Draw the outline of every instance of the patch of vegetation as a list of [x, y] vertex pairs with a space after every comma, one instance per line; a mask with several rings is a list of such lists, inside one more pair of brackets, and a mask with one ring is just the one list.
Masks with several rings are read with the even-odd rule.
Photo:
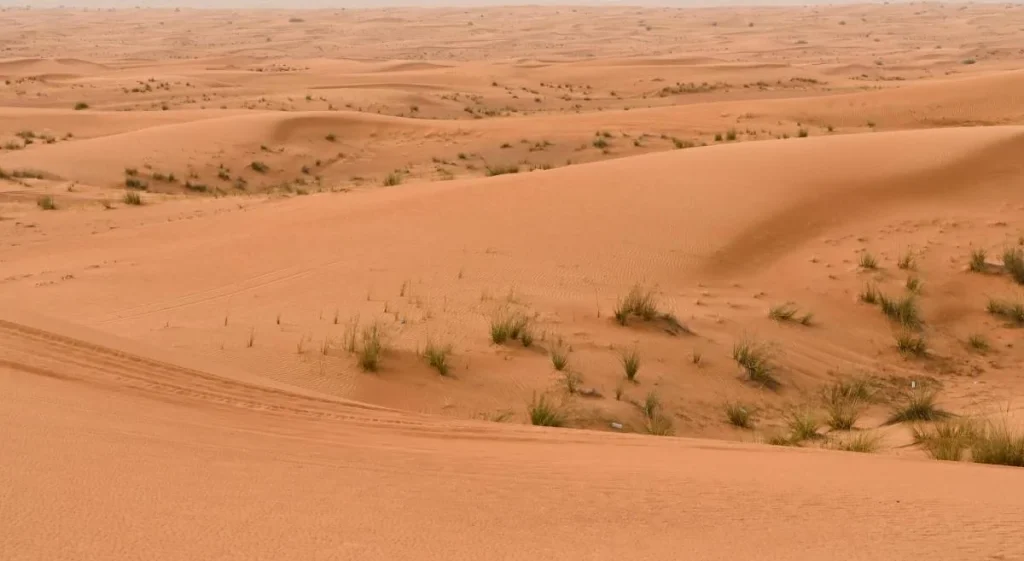
[[137, 177], [126, 177], [125, 182], [125, 187], [129, 189], [144, 190], [148, 189], [148, 184], [143, 180]]
[[972, 272], [985, 272], [987, 269], [987, 254], [986, 250], [982, 248], [972, 250], [970, 258], [969, 269]]
[[1017, 302], [1012, 302], [1005, 300], [990, 299], [987, 306], [987, 310], [991, 315], [1002, 318], [1017, 326], [1024, 326], [1024, 304]]
[[550, 356], [552, 364], [556, 371], [564, 371], [568, 365], [569, 357], [569, 350], [560, 342], [550, 350]]
[[564, 427], [567, 422], [565, 415], [560, 408], [546, 398], [543, 394], [540, 398], [535, 397], [528, 406], [528, 411], [531, 424], [537, 426], [560, 427]]
[[1024, 434], [1012, 429], [1006, 421], [998, 425], [990, 423], [981, 430], [971, 445], [971, 457], [973, 462], [977, 463], [1024, 467]]
[[745, 339], [734, 344], [732, 352], [732, 359], [743, 368], [749, 380], [770, 388], [776, 388], [779, 384], [774, 375], [776, 368], [772, 360], [770, 350], [766, 346], [749, 339]]
[[87, 103], [83, 102], [77, 102], [74, 107], [74, 110], [78, 111], [83, 110], [89, 109], [89, 105]]
[[593, 139], [592, 144], [594, 148], [603, 149], [610, 147], [610, 143], [601, 137]]
[[879, 295], [878, 299], [882, 312], [891, 320], [897, 323], [907, 329], [916, 329], [920, 327], [922, 323], [915, 295], [911, 294], [903, 297], [895, 298], [891, 298], [885, 295]]
[[799, 309], [792, 303], [783, 304], [774, 306], [769, 309], [768, 317], [773, 320], [780, 322], [796, 322], [806, 326], [812, 325], [813, 319], [813, 314], [809, 312], [799, 316]]
[[123, 202], [128, 205], [139, 206], [143, 205], [143, 201], [139, 193], [133, 191], [129, 191], [124, 194]]
[[873, 453], [880, 447], [881, 439], [880, 435], [873, 432], [858, 432], [850, 438], [832, 443], [831, 448], [842, 451], [865, 453]]
[[626, 325], [631, 316], [639, 317], [645, 321], [652, 321], [658, 317], [657, 303], [652, 291], [646, 290], [638, 284], [632, 287], [625, 297], [619, 299], [614, 315], [620, 325]]
[[886, 423], [890, 425], [905, 422], [932, 421], [940, 421], [952, 417], [951, 413], [939, 407], [937, 403], [937, 392], [920, 389], [904, 395], [893, 409]]
[[330, 133], [325, 136], [325, 140], [329, 142], [335, 142], [337, 138], [335, 134], [334, 133]]
[[56, 210], [57, 206], [52, 196], [44, 195], [37, 198], [37, 205], [43, 210]]
[[[494, 315], [491, 320], [490, 331], [492, 342], [499, 345], [511, 340], [521, 339], [524, 333], [529, 333], [528, 325], [529, 319], [524, 315], [518, 312], [511, 312], [507, 310], [503, 310]], [[532, 335], [529, 335], [529, 340], [532, 344]], [[528, 346], [524, 341], [524, 346]]]
[[387, 175], [384, 180], [383, 183], [384, 186], [397, 186], [403, 182], [403, 175], [398, 172], [392, 172]]
[[921, 293], [923, 289], [923, 284], [919, 277], [913, 276], [907, 278], [905, 283], [905, 287], [908, 291], [912, 293], [917, 294]]
[[863, 409], [864, 403], [863, 395], [868, 394], [867, 390], [847, 382], [841, 382], [825, 388], [822, 392], [822, 399], [826, 414], [826, 423], [832, 430], [852, 430]]
[[752, 415], [750, 408], [740, 403], [726, 403], [725, 411], [727, 420], [730, 424], [739, 428], [748, 429], [753, 428]]
[[809, 411], [799, 411], [789, 414], [787, 421], [787, 427], [789, 431], [789, 440], [794, 443], [798, 444], [808, 440], [815, 440], [822, 437], [818, 432], [820, 424], [815, 415]]
[[808, 137], [809, 133], [807, 129], [800, 128], [798, 131], [798, 136], [799, 138], [803, 138]]
[[448, 376], [450, 367], [448, 358], [452, 350], [451, 345], [437, 345], [432, 342], [428, 342], [423, 354], [428, 364], [438, 372], [442, 376]]
[[645, 428], [648, 434], [656, 436], [670, 436], [675, 433], [672, 421], [667, 415], [659, 414], [653, 418], [646, 421]]
[[265, 173], [269, 171], [269, 166], [261, 161], [253, 161], [250, 165], [251, 169], [259, 173]]
[[927, 343], [923, 335], [907, 330], [900, 330], [894, 336], [897, 348], [900, 353], [906, 356], [923, 357], [927, 355]]
[[361, 369], [367, 372], [377, 372], [379, 368], [381, 358], [384, 350], [383, 331], [379, 324], [375, 323], [364, 328], [361, 339], [361, 345], [358, 350], [358, 363]]
[[725, 137], [726, 141], [735, 141], [737, 137], [737, 131], [734, 129], [729, 129], [726, 133]]
[[906, 270], [911, 270], [915, 268], [915, 254], [910, 251], [905, 252], [907, 253], [902, 254], [898, 260], [897, 264], [899, 269]]
[[863, 302], [870, 304], [877, 304], [881, 295], [876, 286], [872, 283], [867, 283], [863, 291], [859, 295], [859, 299]]
[[1003, 262], [1004, 268], [1014, 281], [1020, 284], [1024, 284], [1024, 252], [1017, 248], [1010, 248], [1004, 251], [1003, 258]]
[[990, 344], [987, 338], [983, 334], [975, 333], [967, 337], [967, 346], [974, 351], [984, 354], [990, 350]]
[[514, 164], [509, 164], [507, 165], [501, 165], [487, 166], [485, 174], [489, 177], [510, 174], [514, 174], [519, 173], [520, 170], [518, 165]]
[[878, 270], [878, 263], [876, 258], [870, 253], [865, 251], [861, 253], [859, 259], [858, 263], [861, 268], [867, 270]]
[[209, 191], [208, 185], [198, 183], [194, 183], [190, 180], [187, 180], [184, 186], [186, 190], [194, 192], [198, 192], [205, 193]]
[[582, 376], [578, 373], [566, 370], [568, 371], [564, 371], [562, 380], [567, 392], [570, 394], [575, 394], [579, 391], [582, 384]]
[[626, 379], [630, 382], [636, 383], [636, 378], [641, 362], [639, 351], [635, 347], [632, 349], [621, 353], [620, 359]]
[[926, 453], [934, 459], [948, 461], [960, 461], [966, 449], [968, 449], [978, 436], [980, 427], [973, 419], [950, 419], [938, 422], [929, 426], [916, 425], [911, 428], [914, 442], [922, 446]]

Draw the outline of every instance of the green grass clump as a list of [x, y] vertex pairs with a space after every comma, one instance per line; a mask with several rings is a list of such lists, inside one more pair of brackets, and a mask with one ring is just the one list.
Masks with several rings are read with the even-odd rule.
[[253, 161], [250, 165], [251, 169], [259, 173], [266, 173], [270, 169], [268, 165], [260, 161]]
[[631, 316], [638, 317], [645, 321], [652, 321], [658, 317], [657, 302], [652, 291], [646, 290], [638, 284], [632, 287], [625, 297], [619, 299], [614, 315], [617, 321], [622, 325], [626, 325]]
[[528, 329], [529, 320], [526, 316], [520, 313], [503, 310], [492, 317], [490, 328], [492, 342], [499, 345], [511, 340], [513, 341], [522, 339], [523, 345], [529, 347], [532, 343], [533, 339], [532, 334]]
[[979, 425], [971, 419], [948, 419], [928, 426], [916, 425], [912, 428], [912, 435], [915, 443], [919, 444], [929, 456], [937, 460], [952, 461], [961, 461], [964, 451], [970, 447], [979, 434]]
[[630, 382], [636, 382], [636, 378], [641, 362], [639, 351], [635, 348], [627, 351], [623, 351], [620, 357], [626, 379]]
[[750, 380], [773, 389], [779, 385], [774, 375], [775, 366], [771, 359], [769, 349], [765, 346], [751, 340], [743, 340], [733, 345], [732, 357], [736, 363], [742, 367]]
[[876, 286], [872, 283], [868, 283], [859, 295], [859, 299], [863, 302], [870, 304], [877, 304], [881, 295]]
[[725, 408], [726, 418], [730, 424], [739, 428], [750, 429], [753, 427], [752, 414], [750, 408], [740, 403], [728, 403]]
[[57, 206], [53, 198], [49, 195], [40, 196], [37, 200], [37, 205], [43, 210], [56, 210]]
[[128, 205], [139, 206], [143, 205], [143, 201], [141, 197], [137, 192], [130, 191], [125, 193], [123, 198], [123, 202]]
[[611, 144], [601, 137], [599, 137], [594, 139], [592, 143], [593, 147], [600, 149], [604, 149], [609, 147]]
[[927, 343], [923, 335], [906, 330], [901, 330], [894, 335], [897, 348], [900, 353], [906, 356], [924, 357], [927, 353]]
[[970, 335], [967, 339], [967, 344], [970, 349], [980, 353], [987, 353], [990, 349], [990, 344], [987, 338], [982, 334], [975, 333]]
[[1017, 302], [1012, 302], [1004, 300], [990, 299], [986, 309], [991, 315], [1005, 319], [1015, 325], [1020, 326], [1024, 325], [1024, 304]]
[[1024, 467], [1024, 434], [1012, 429], [1006, 421], [998, 425], [990, 423], [981, 430], [970, 447], [972, 461], [977, 463]]
[[779, 322], [796, 322], [806, 326], [811, 325], [813, 320], [813, 313], [805, 313], [799, 316], [799, 309], [792, 303], [783, 304], [774, 306], [769, 309], [768, 317]]
[[852, 430], [863, 409], [865, 402], [869, 400], [871, 396], [870, 390], [863, 381], [856, 381], [852, 382], [842, 381], [827, 387], [822, 392], [822, 399], [826, 415], [826, 424], [834, 430]]
[[806, 411], [792, 412], [787, 419], [787, 427], [789, 430], [789, 440], [797, 444], [809, 440], [814, 440], [822, 438], [818, 431], [820, 425], [818, 420], [813, 413]]
[[864, 252], [860, 255], [858, 264], [862, 269], [869, 270], [875, 270], [878, 268], [878, 264], [877, 260], [870, 252]]
[[517, 174], [520, 170], [518, 165], [514, 164], [510, 164], [506, 165], [500, 165], [488, 166], [485, 173], [487, 177], [509, 174]]
[[1011, 248], [1004, 251], [1003, 258], [1003, 265], [1008, 274], [1019, 284], [1024, 284], [1024, 254], [1019, 248]]
[[930, 421], [940, 421], [952, 417], [951, 413], [939, 407], [937, 403], [937, 395], [935, 391], [918, 390], [906, 394], [894, 408], [886, 423], [890, 425], [905, 422]]
[[384, 350], [384, 346], [382, 328], [375, 323], [363, 329], [362, 336], [361, 345], [358, 350], [358, 362], [360, 367], [367, 372], [378, 372], [380, 361]]
[[987, 269], [987, 265], [986, 261], [987, 257], [986, 249], [979, 248], [972, 250], [970, 258], [969, 269], [972, 272], [985, 272]]
[[915, 295], [912, 294], [901, 297], [893, 298], [880, 294], [878, 300], [883, 313], [891, 320], [908, 329], [915, 329], [920, 327], [922, 323]]
[[535, 396], [528, 406], [528, 412], [531, 424], [536, 426], [559, 427], [564, 427], [566, 424], [566, 418], [561, 409], [542, 395], [539, 399]]
[[569, 360], [569, 350], [560, 342], [550, 350], [550, 356], [552, 364], [556, 371], [563, 371], [567, 368]]
[[451, 345], [438, 345], [429, 341], [424, 351], [424, 357], [429, 365], [437, 371], [442, 376], [446, 376], [449, 374], [450, 366], [448, 358], [452, 350]]

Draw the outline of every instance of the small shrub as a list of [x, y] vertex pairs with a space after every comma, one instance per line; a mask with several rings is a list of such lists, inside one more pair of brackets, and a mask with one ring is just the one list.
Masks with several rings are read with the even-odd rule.
[[582, 384], [582, 376], [576, 372], [568, 371], [563, 372], [563, 384], [565, 385], [566, 391], [570, 394], [574, 394], [578, 392]]
[[986, 309], [991, 315], [1005, 319], [1015, 325], [1020, 326], [1024, 325], [1024, 304], [1017, 302], [1011, 302], [1004, 300], [990, 299]]
[[675, 433], [671, 418], [661, 414], [658, 414], [653, 418], [646, 421], [645, 428], [648, 434], [656, 436], [670, 436]]
[[600, 149], [607, 149], [611, 144], [601, 137], [593, 139], [592, 143], [593, 147]]
[[726, 141], [735, 141], [737, 137], [737, 131], [734, 129], [729, 129], [726, 133]]
[[194, 192], [205, 193], [209, 191], [208, 185], [192, 182], [191, 180], [187, 180], [184, 186], [186, 190]]
[[1024, 254], [1019, 248], [1012, 248], [1006, 250], [1003, 255], [1003, 260], [1004, 268], [1014, 281], [1020, 284], [1024, 284]]
[[631, 382], [636, 382], [636, 376], [638, 372], [640, 364], [640, 358], [639, 351], [635, 348], [628, 351], [623, 351], [620, 358], [624, 371], [626, 379]]
[[251, 169], [259, 173], [265, 173], [269, 171], [269, 166], [261, 161], [253, 161], [250, 165]]
[[74, 110], [78, 111], [83, 110], [85, 110], [89, 108], [88, 104], [84, 102], [77, 102], [74, 107]]
[[387, 175], [384, 180], [383, 185], [386, 186], [396, 186], [402, 183], [403, 179], [403, 175], [397, 172], [392, 172]]
[[869, 270], [875, 270], [879, 267], [876, 259], [871, 253], [867, 252], [862, 252], [859, 258], [859, 265], [862, 269]]
[[532, 331], [528, 325], [524, 325], [520, 331], [518, 335], [518, 340], [522, 343], [523, 347], [527, 348], [531, 347], [534, 341], [534, 337]]
[[714, 137], [714, 141], [717, 142], [721, 142], [723, 139], [722, 135], [720, 133], [716, 133]]
[[797, 443], [803, 442], [809, 440], [815, 440], [822, 437], [818, 434], [819, 422], [815, 416], [810, 411], [802, 411], [789, 414], [787, 421], [787, 426], [789, 430], [789, 437], [792, 442]]
[[144, 190], [148, 189], [148, 184], [140, 178], [134, 177], [127, 177], [125, 180], [125, 187], [129, 189]]
[[528, 407], [528, 411], [531, 424], [536, 426], [563, 427], [566, 425], [566, 419], [564, 413], [554, 404], [549, 401], [543, 394], [539, 399], [535, 395]]
[[863, 302], [870, 304], [875, 304], [879, 302], [880, 293], [877, 288], [873, 283], [868, 283], [860, 294], [859, 299]]
[[969, 335], [967, 342], [968, 347], [973, 350], [980, 353], [987, 353], [990, 349], [990, 344], [987, 338], [982, 334], [976, 334]]
[[748, 407], [739, 403], [727, 403], [725, 410], [727, 419], [730, 424], [739, 428], [748, 429], [752, 428], [751, 410]]
[[826, 419], [826, 423], [832, 430], [852, 430], [855, 426], [856, 422], [860, 415], [862, 408], [862, 403], [856, 398], [835, 390], [835, 386], [831, 391], [827, 390], [823, 393], [825, 410], [827, 415]]
[[[524, 332], [527, 332], [528, 322], [528, 318], [520, 313], [503, 310], [492, 317], [490, 329], [492, 342], [496, 344], [503, 344], [509, 340], [515, 340], [520, 339]], [[529, 339], [532, 344], [532, 334]]]
[[436, 370], [442, 376], [448, 376], [450, 366], [448, 361], [448, 357], [452, 350], [451, 345], [437, 345], [429, 341], [424, 351], [424, 357], [430, 366]]
[[886, 423], [890, 425], [904, 422], [927, 421], [939, 421], [949, 418], [953, 415], [937, 406], [937, 395], [934, 391], [918, 390], [906, 394], [894, 408]]
[[661, 405], [660, 399], [656, 392], [652, 390], [646, 395], [644, 403], [640, 405], [642, 413], [646, 419], [651, 420], [655, 418], [659, 412]]
[[915, 256], [913, 252], [908, 251], [901, 256], [898, 261], [898, 267], [903, 270], [911, 270], [915, 268]]
[[923, 288], [923, 284], [918, 277], [911, 276], [906, 279], [905, 286], [908, 291], [915, 294], [919, 294]]
[[922, 335], [906, 330], [901, 330], [894, 335], [894, 337], [898, 351], [906, 356], [924, 357], [927, 353], [927, 343], [925, 339]]
[[798, 130], [798, 136], [799, 138], [803, 138], [807, 137], [809, 133], [808, 130], [802, 128]]
[[569, 351], [560, 343], [552, 348], [550, 354], [552, 364], [556, 371], [564, 371], [568, 365], [569, 355]]
[[769, 318], [779, 322], [796, 322], [806, 326], [812, 325], [813, 319], [813, 314], [808, 312], [798, 316], [799, 309], [793, 303], [785, 303], [787, 304], [777, 305], [770, 308], [768, 315]]
[[747, 375], [749, 380], [771, 388], [778, 387], [778, 382], [774, 376], [775, 367], [772, 361], [768, 348], [751, 340], [743, 340], [733, 345], [732, 358], [743, 368]]
[[508, 174], [515, 174], [519, 172], [519, 166], [515, 164], [510, 164], [508, 165], [502, 165], [488, 166], [486, 169], [486, 176], [490, 177]]
[[971, 445], [971, 453], [972, 461], [977, 463], [1024, 467], [1024, 435], [1012, 429], [1006, 421], [998, 425], [990, 423], [981, 430]]
[[970, 447], [978, 435], [979, 427], [972, 419], [952, 419], [939, 422], [929, 427], [923, 427], [919, 425], [912, 426], [912, 434], [914, 442], [922, 446], [926, 453], [934, 459], [948, 461], [960, 461], [965, 450]]
[[358, 362], [360, 367], [367, 372], [377, 372], [379, 368], [380, 360], [384, 350], [382, 327], [375, 323], [363, 329], [361, 340], [361, 346], [358, 350]]
[[972, 250], [970, 258], [969, 270], [972, 272], [985, 272], [987, 269], [987, 254], [985, 249], [980, 248]]
[[53, 198], [48, 195], [40, 196], [37, 200], [37, 205], [43, 210], [56, 210], [57, 206]]
[[337, 137], [334, 133], [330, 133], [325, 136], [325, 140], [329, 142], [335, 142]]
[[916, 329], [922, 324], [917, 305], [915, 295], [912, 294], [899, 298], [892, 299], [884, 295], [879, 295], [879, 303], [884, 314], [891, 320], [908, 329]]
[[126, 205], [141, 206], [143, 202], [139, 193], [133, 191], [129, 191], [124, 194], [123, 201]]
[[880, 447], [881, 437], [873, 432], [859, 432], [848, 439], [833, 443], [831, 447], [837, 450], [862, 453], [873, 453]]
[[645, 290], [639, 285], [634, 285], [624, 298], [620, 298], [614, 313], [616, 320], [622, 325], [626, 325], [630, 316], [635, 316], [639, 317], [645, 321], [652, 321], [658, 317], [657, 303], [652, 291]]

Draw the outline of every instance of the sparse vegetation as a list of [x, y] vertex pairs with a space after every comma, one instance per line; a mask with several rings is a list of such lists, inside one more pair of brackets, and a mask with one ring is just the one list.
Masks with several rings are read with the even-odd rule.
[[250, 165], [251, 169], [259, 173], [265, 173], [269, 171], [269, 166], [261, 161], [253, 161]]
[[972, 350], [981, 353], [987, 353], [990, 349], [990, 344], [987, 338], [983, 334], [975, 333], [967, 337], [967, 345]]
[[774, 375], [775, 367], [768, 347], [749, 339], [745, 339], [733, 345], [732, 357], [744, 370], [749, 380], [773, 389], [778, 386], [778, 382]]
[[325, 136], [325, 140], [329, 142], [335, 142], [337, 138], [335, 134], [334, 133], [330, 133]]
[[630, 316], [635, 316], [647, 321], [652, 321], [658, 317], [657, 303], [652, 291], [643, 289], [640, 285], [634, 285], [624, 298], [620, 298], [614, 313], [616, 320], [622, 325], [626, 325]]
[[403, 175], [398, 172], [392, 172], [387, 175], [384, 180], [383, 183], [384, 186], [396, 186], [402, 183], [403, 179]]
[[57, 206], [52, 196], [46, 195], [37, 198], [37, 205], [43, 210], [56, 210]]
[[859, 299], [863, 302], [870, 304], [877, 304], [881, 295], [876, 286], [872, 283], [867, 283], [862, 291], [859, 295]]
[[452, 350], [451, 345], [438, 345], [432, 342], [428, 342], [424, 351], [424, 357], [430, 366], [436, 370], [442, 376], [447, 376], [449, 373], [450, 364], [449, 366], [448, 358]]
[[974, 420], [967, 418], [944, 420], [929, 426], [916, 425], [911, 428], [914, 442], [922, 446], [926, 453], [934, 459], [948, 461], [960, 461], [965, 450], [969, 448], [977, 437], [980, 428]]
[[550, 356], [552, 364], [556, 371], [564, 371], [568, 365], [569, 357], [569, 350], [560, 342], [550, 350]]
[[128, 205], [139, 206], [143, 205], [143, 201], [139, 193], [133, 191], [129, 191], [124, 194], [123, 202]]
[[751, 412], [750, 408], [740, 403], [728, 403], [725, 408], [726, 418], [730, 424], [739, 428], [747, 429], [751, 429], [753, 425]]
[[377, 372], [379, 368], [380, 362], [384, 349], [383, 333], [380, 324], [374, 323], [364, 328], [361, 339], [361, 345], [358, 351], [358, 362], [360, 367], [367, 372]]
[[726, 141], [735, 141], [737, 137], [737, 131], [734, 129], [729, 129], [726, 133]]
[[515, 174], [519, 172], [519, 166], [515, 164], [509, 164], [507, 165], [501, 165], [487, 166], [486, 171], [486, 176], [490, 177], [508, 174]]
[[922, 322], [918, 308], [915, 295], [911, 294], [902, 297], [894, 298], [881, 294], [878, 299], [882, 312], [891, 320], [897, 323], [907, 329], [916, 329], [920, 327]]
[[635, 347], [630, 350], [621, 352], [620, 360], [627, 380], [634, 383], [636, 382], [636, 378], [641, 362], [639, 351]]
[[1024, 304], [1017, 302], [1011, 302], [1006, 300], [990, 299], [987, 306], [987, 310], [991, 315], [1002, 318], [1017, 326], [1024, 326]]
[[919, 294], [923, 289], [923, 284], [919, 277], [911, 276], [906, 279], [905, 286], [908, 291], [915, 294]]
[[788, 303], [772, 306], [769, 310], [768, 317], [779, 322], [796, 322], [806, 326], [812, 325], [813, 319], [813, 314], [809, 312], [799, 316], [799, 310], [793, 303]]
[[831, 445], [832, 449], [844, 451], [863, 453], [873, 453], [880, 447], [881, 439], [880, 435], [873, 432], [859, 432], [844, 440], [834, 441]]
[[1009, 422], [1004, 420], [1001, 424], [997, 424], [990, 422], [979, 431], [970, 448], [972, 461], [977, 463], [1024, 467], [1024, 435], [1009, 426]]
[[[495, 314], [492, 318], [490, 328], [492, 342], [499, 345], [511, 340], [521, 339], [524, 333], [528, 334], [528, 341], [532, 344], [532, 336], [529, 332], [528, 326], [529, 320], [525, 315], [517, 312], [512, 312], [506, 309]], [[525, 341], [523, 346], [530, 346]]]
[[1004, 268], [1014, 281], [1020, 284], [1024, 284], [1024, 253], [1018, 248], [1009, 248], [1004, 251], [1003, 258], [1003, 264]]
[[897, 349], [900, 353], [906, 356], [923, 357], [927, 355], [927, 343], [923, 335], [907, 330], [901, 330], [894, 334]]
[[906, 394], [894, 408], [886, 423], [890, 425], [905, 422], [928, 421], [939, 421], [950, 418], [952, 414], [938, 406], [936, 392], [923, 389], [919, 389]]
[[985, 272], [987, 269], [987, 265], [986, 261], [987, 257], [987, 253], [985, 249], [981, 248], [972, 250], [970, 258], [969, 270], [972, 272]]
[[575, 394], [579, 391], [582, 384], [582, 376], [578, 373], [572, 371], [566, 370], [563, 374], [562, 380], [567, 392], [570, 394]]
[[822, 392], [822, 399], [826, 414], [826, 423], [832, 430], [852, 430], [863, 409], [865, 398], [869, 393], [866, 387], [847, 382], [840, 382], [825, 388]]
[[528, 411], [531, 424], [536, 426], [563, 427], [566, 425], [566, 419], [564, 414], [559, 407], [549, 401], [546, 396], [542, 395], [538, 399], [535, 395], [528, 407]]
[[125, 187], [129, 189], [144, 190], [148, 189], [148, 184], [140, 178], [136, 177], [125, 177]]
[[913, 252], [907, 251], [906, 253], [902, 254], [897, 263], [899, 268], [903, 270], [911, 270], [915, 268], [915, 256]]
[[876, 270], [878, 267], [878, 263], [876, 258], [870, 253], [865, 251], [861, 253], [859, 259], [858, 263], [861, 268], [867, 270]]
[[789, 437], [790, 441], [797, 444], [809, 440], [815, 440], [822, 437], [817, 433], [820, 425], [818, 420], [812, 412], [808, 411], [797, 411], [792, 413], [788, 416], [787, 423], [787, 427], [789, 430]]
[[74, 107], [74, 110], [78, 111], [83, 110], [85, 110], [89, 108], [88, 104], [84, 102], [77, 102]]

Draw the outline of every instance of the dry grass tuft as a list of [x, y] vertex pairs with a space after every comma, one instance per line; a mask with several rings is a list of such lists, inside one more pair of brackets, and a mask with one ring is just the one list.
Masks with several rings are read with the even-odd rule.
[[556, 405], [548, 400], [546, 396], [541, 395], [538, 399], [536, 395], [528, 406], [528, 412], [531, 424], [536, 426], [563, 427], [567, 424], [566, 414]]
[[774, 375], [775, 367], [768, 347], [749, 339], [744, 339], [733, 345], [732, 357], [745, 371], [749, 380], [770, 388], [776, 388], [779, 384]]
[[906, 394], [894, 408], [886, 423], [890, 425], [905, 422], [928, 421], [940, 421], [953, 417], [951, 413], [939, 407], [937, 403], [937, 392], [920, 389]]
[[431, 341], [427, 343], [424, 353], [424, 357], [429, 365], [436, 370], [442, 376], [448, 376], [450, 368], [448, 358], [452, 351], [452, 347], [450, 344], [442, 345], [438, 345]]
[[752, 412], [749, 407], [737, 402], [735, 403], [727, 403], [725, 408], [726, 418], [730, 424], [739, 428], [748, 429], [753, 428]]

